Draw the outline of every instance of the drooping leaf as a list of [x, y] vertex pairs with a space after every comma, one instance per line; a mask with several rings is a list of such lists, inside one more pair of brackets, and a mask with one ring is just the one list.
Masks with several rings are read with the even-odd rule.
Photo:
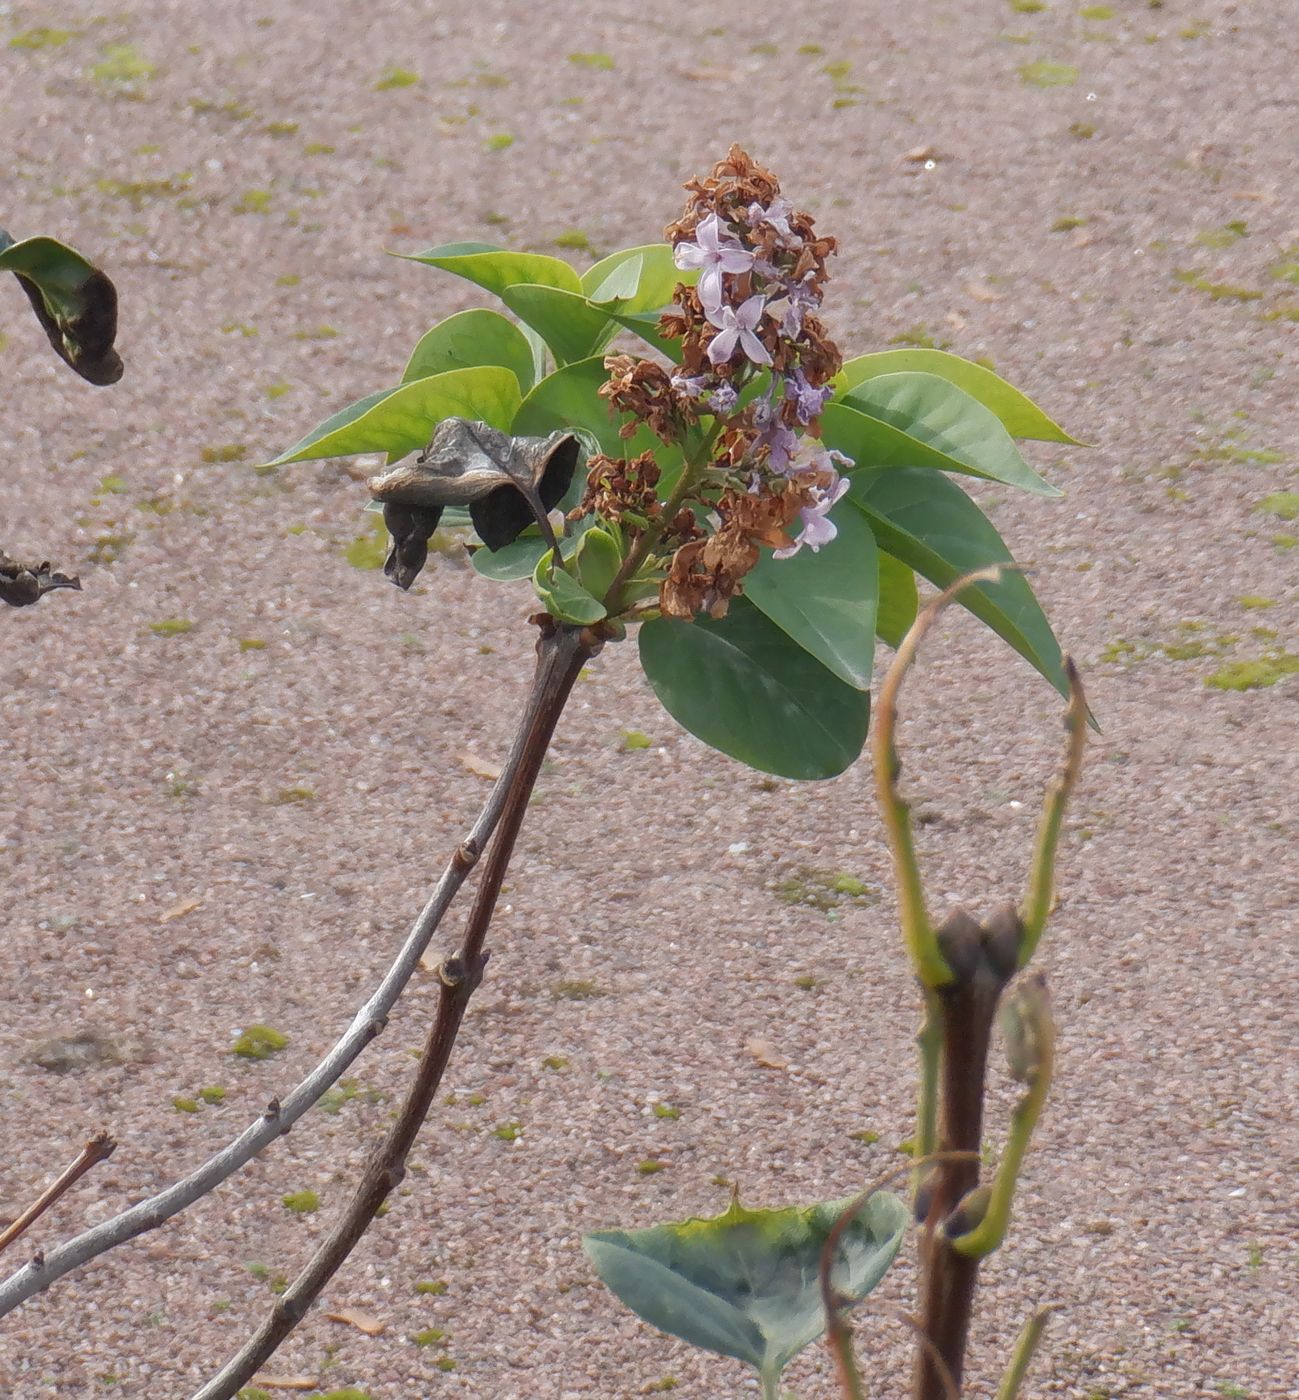
[[[609, 1230], [586, 1234], [582, 1245], [602, 1281], [624, 1303], [652, 1326], [699, 1347], [742, 1360], [756, 1369], [774, 1394], [775, 1383], [789, 1361], [824, 1332], [826, 1322], [819, 1286], [820, 1256], [830, 1233], [850, 1199], [775, 1210], [748, 1210], [735, 1201], [723, 1215], [633, 1231]], [[831, 1274], [837, 1293], [848, 1301], [859, 1301], [879, 1284], [898, 1250], [910, 1213], [896, 1195], [876, 1193], [843, 1234]]]
[[744, 580], [744, 595], [783, 631], [844, 682], [862, 691], [869, 688], [872, 674], [879, 578], [875, 537], [861, 512], [844, 500], [829, 516], [838, 529], [835, 539], [814, 554], [808, 547], [786, 560], [776, 559], [768, 550]]
[[1002, 482], [1042, 496], [1060, 496], [1060, 491], [1046, 482], [1026, 463], [997, 416], [960, 389], [932, 374], [910, 372], [880, 376], [864, 381], [839, 402], [828, 405], [821, 420], [825, 442], [850, 456], [862, 468], [927, 466]]
[[542, 336], [558, 365], [573, 363], [597, 354], [607, 345], [617, 331], [617, 326], [603, 310], [595, 307], [579, 294], [553, 287], [525, 284], [518, 284], [504, 289], [500, 294], [507, 307]]
[[[961, 575], [990, 563], [1011, 563], [1010, 553], [995, 528], [960, 487], [937, 472], [914, 469], [854, 473], [848, 498], [863, 510], [882, 549], [942, 588]], [[1025, 577], [1012, 570], [996, 584], [979, 584], [963, 591], [958, 601], [994, 630], [1065, 695], [1069, 693], [1058, 642]]]
[[878, 550], [879, 576], [879, 601], [876, 619], [876, 635], [896, 650], [915, 620], [919, 604], [914, 569], [882, 550]]
[[860, 753], [869, 725], [870, 693], [853, 688], [826, 668], [745, 598], [733, 599], [725, 619], [701, 617], [691, 623], [664, 617], [645, 622], [640, 631], [639, 654], [645, 674], [661, 703], [680, 724], [708, 745], [758, 770], [800, 780], [825, 779], [844, 771]]
[[436, 424], [449, 416], [481, 421], [507, 432], [522, 400], [514, 372], [497, 366], [482, 366], [439, 374], [372, 395], [339, 412], [273, 460], [270, 465], [382, 451], [393, 461], [427, 445]]
[[629, 440], [620, 439], [618, 432], [622, 417], [612, 416], [607, 400], [599, 396], [599, 390], [609, 378], [601, 357], [596, 356], [560, 368], [539, 382], [523, 401], [515, 417], [512, 430], [516, 434], [544, 434], [560, 428], [583, 430], [598, 446], [600, 451], [615, 457], [632, 457], [660, 443], [644, 426]]
[[897, 372], [921, 372], [936, 375], [961, 389], [996, 414], [1011, 437], [1080, 445], [1023, 393], [986, 367], [941, 350], [917, 348], [870, 353], [847, 361], [833, 382], [838, 400], [869, 379]]
[[416, 345], [402, 375], [402, 384], [451, 370], [486, 365], [496, 365], [512, 370], [518, 379], [521, 393], [525, 394], [533, 387], [533, 348], [517, 326], [498, 313], [484, 309], [471, 309], [454, 315], [431, 328]]
[[[672, 247], [665, 243], [658, 243], [619, 251], [594, 264], [582, 277], [582, 289], [590, 300], [623, 313], [654, 313], [656, 318], [660, 309], [668, 305], [677, 283], [694, 285], [700, 275], [697, 269], [683, 271], [675, 267]], [[634, 283], [624, 271], [634, 267], [636, 275]], [[615, 273], [624, 274], [615, 281]]]
[[117, 292], [111, 280], [76, 251], [52, 238], [36, 237], [15, 242], [0, 230], [0, 270], [14, 273], [55, 352], [80, 376], [95, 385], [105, 386], [120, 380], [124, 366], [114, 347], [117, 328]]
[[566, 261], [546, 255], [510, 251], [484, 243], [467, 242], [442, 245], [417, 254], [396, 254], [405, 259], [436, 267], [471, 281], [498, 296], [507, 288], [519, 284], [529, 284], [553, 287], [580, 294], [582, 289], [577, 273]]
[[561, 568], [550, 569], [552, 551], [548, 549], [538, 562], [533, 577], [534, 587], [540, 600], [551, 615], [561, 621], [579, 625], [589, 625], [606, 617], [606, 610], [602, 602], [593, 596], [570, 574]]

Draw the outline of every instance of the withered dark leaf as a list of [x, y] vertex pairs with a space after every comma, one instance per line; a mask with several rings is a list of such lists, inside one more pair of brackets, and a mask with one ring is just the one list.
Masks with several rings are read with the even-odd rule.
[[55, 572], [48, 560], [34, 565], [25, 565], [0, 551], [0, 600], [11, 606], [18, 607], [34, 604], [47, 592], [61, 588], [80, 590], [81, 586], [78, 576]]
[[403, 463], [369, 481], [370, 494], [384, 505], [384, 521], [394, 542], [384, 572], [402, 589], [410, 588], [427, 558], [427, 545], [446, 507], [468, 508], [476, 532], [488, 548], [495, 551], [514, 541], [527, 526], [536, 522], [550, 545], [556, 543], [546, 515], [562, 498], [570, 485], [580, 449], [578, 438], [560, 430], [545, 438], [509, 436], [480, 421], [451, 418], [439, 422], [429, 446], [412, 463]]

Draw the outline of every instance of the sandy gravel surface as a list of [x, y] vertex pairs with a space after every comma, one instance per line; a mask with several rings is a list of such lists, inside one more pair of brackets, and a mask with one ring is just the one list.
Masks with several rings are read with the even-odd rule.
[[[1299, 650], [1299, 530], [1258, 503], [1296, 488], [1296, 5], [1120, 0], [1107, 21], [1059, 0], [1037, 14], [993, 0], [757, 7], [728, 0], [610, 13], [579, 4], [124, 0], [105, 14], [53, 1], [0, 5], [0, 223], [67, 237], [98, 257], [120, 283], [126, 377], [111, 391], [85, 387], [47, 353], [15, 287], [3, 287], [1, 545], [79, 569], [86, 589], [2, 618], [0, 1205], [10, 1215], [102, 1124], [122, 1139], [117, 1155], [29, 1237], [18, 1259], [148, 1193], [235, 1133], [331, 1043], [382, 970], [487, 786], [458, 756], [499, 757], [526, 681], [528, 596], [441, 559], [409, 597], [347, 562], [363, 492], [334, 462], [252, 472], [335, 407], [393, 381], [418, 334], [476, 298], [465, 284], [383, 254], [466, 237], [547, 249], [576, 229], [599, 251], [653, 239], [678, 206], [678, 184], [741, 139], [843, 243], [827, 316], [849, 354], [921, 337], [992, 361], [1094, 448], [1034, 452], [1064, 501], [980, 493], [1085, 670], [1102, 726], [1064, 844], [1064, 899], [1043, 951], [1062, 1022], [1059, 1074], [1008, 1245], [986, 1271], [969, 1394], [989, 1397], [1012, 1335], [1035, 1300], [1060, 1300], [1030, 1395], [1290, 1398], [1299, 1392], [1297, 1244], [1299, 675], [1241, 694], [1204, 685], [1227, 662]], [[730, 1178], [757, 1204], [845, 1193], [893, 1163], [911, 1127], [915, 998], [900, 961], [889, 896], [824, 911], [781, 901], [778, 885], [809, 870], [887, 878], [865, 767], [810, 788], [762, 779], [703, 749], [660, 712], [627, 647], [598, 658], [564, 721], [506, 897], [492, 964], [406, 1188], [325, 1296], [388, 1324], [377, 1338], [314, 1314], [274, 1369], [398, 1398], [638, 1396], [670, 1376], [692, 1398], [749, 1393], [744, 1368], [659, 1341], [594, 1284], [577, 1244], [581, 1230], [720, 1210]], [[235, 1346], [322, 1233], [407, 1079], [434, 993], [425, 975], [356, 1070], [354, 1098], [302, 1127], [200, 1208], [58, 1285], [0, 1328], [0, 1389], [6, 1397], [185, 1397]], [[986, 906], [1018, 878], [1058, 733], [1052, 694], [997, 641], [958, 617], [929, 654], [907, 705], [912, 791], [932, 816], [922, 842], [936, 894]], [[25, 1058], [39, 1040], [101, 1029], [128, 1062], [59, 1076]], [[904, 1395], [907, 1341], [893, 1321], [862, 1321], [874, 1396]], [[252, 1021], [291, 1036], [279, 1059], [245, 1064], [229, 1048]], [[817, 1347], [789, 1373], [801, 1398], [835, 1393]], [[1072, 64], [1077, 81], [1037, 87], [1019, 68]], [[744, 1046], [763, 1037], [790, 1065], [764, 1070]], [[294, 1216], [279, 1199], [310, 1187], [322, 1210]], [[901, 1263], [883, 1293], [907, 1302], [915, 1276]], [[651, 750], [623, 752], [623, 729], [650, 734]], [[177, 1110], [208, 1087], [224, 1102]]]

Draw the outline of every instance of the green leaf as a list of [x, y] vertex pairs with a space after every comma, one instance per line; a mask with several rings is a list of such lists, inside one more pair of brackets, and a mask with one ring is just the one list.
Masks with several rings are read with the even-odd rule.
[[582, 535], [574, 559], [576, 574], [584, 589], [597, 599], [605, 599], [623, 561], [621, 549], [608, 528], [602, 526], [590, 528]]
[[573, 576], [561, 568], [550, 569], [552, 551], [548, 549], [537, 564], [533, 577], [534, 587], [541, 601], [550, 615], [562, 621], [578, 625], [589, 625], [606, 617], [605, 605], [584, 589]]
[[506, 288], [520, 284], [531, 284], [559, 288], [576, 294], [582, 291], [580, 280], [571, 265], [561, 259], [546, 255], [509, 251], [489, 244], [468, 242], [442, 245], [414, 255], [400, 254], [396, 256], [442, 269], [472, 282], [499, 296]]
[[609, 378], [601, 357], [597, 356], [562, 367], [539, 382], [521, 403], [510, 430], [514, 434], [544, 436], [557, 429], [582, 430], [598, 445], [599, 450], [613, 457], [633, 457], [646, 450], [658, 446], [658, 439], [642, 425], [630, 440], [620, 439], [618, 431], [622, 416], [611, 414], [608, 402], [599, 396], [599, 390]]
[[521, 393], [527, 393], [533, 385], [533, 351], [527, 339], [517, 326], [498, 313], [484, 309], [472, 309], [453, 315], [430, 329], [417, 344], [403, 372], [402, 384], [455, 369], [487, 365], [495, 365], [510, 369], [518, 379]]
[[[789, 1361], [824, 1332], [825, 1318], [819, 1287], [820, 1255], [835, 1224], [851, 1199], [774, 1210], [748, 1210], [735, 1201], [722, 1215], [632, 1231], [599, 1231], [584, 1236], [583, 1246], [600, 1278], [620, 1300], [651, 1325], [694, 1345], [753, 1365], [771, 1389]], [[907, 1227], [909, 1213], [903, 1202], [889, 1193], [876, 1193], [843, 1233], [833, 1266], [836, 1291], [848, 1301], [860, 1301], [877, 1286], [894, 1258]]]
[[727, 616], [717, 621], [705, 616], [689, 622], [663, 617], [646, 622], [640, 630], [639, 655], [645, 674], [661, 703], [680, 724], [708, 745], [758, 770], [800, 780], [827, 779], [845, 770], [860, 753], [868, 729], [870, 695], [843, 682], [742, 596], [732, 600]]
[[678, 283], [695, 284], [700, 273], [697, 269], [684, 271], [677, 269], [673, 261], [673, 248], [665, 243], [657, 243], [619, 251], [594, 264], [581, 278], [583, 291], [591, 301], [602, 304], [617, 302], [616, 309], [624, 313], [654, 313], [656, 319], [660, 309], [671, 303], [673, 291]]
[[943, 351], [934, 349], [901, 349], [864, 355], [846, 362], [833, 382], [838, 400], [868, 379], [895, 372], [916, 371], [934, 374], [961, 389], [995, 413], [1011, 437], [1080, 445], [1023, 393], [983, 366]]
[[[513, 581], [532, 578], [542, 557], [548, 553], [549, 547], [533, 526], [531, 531], [524, 533], [511, 543], [495, 551], [484, 548], [476, 549], [471, 556], [471, 566], [481, 576], [494, 581]], [[570, 560], [579, 545], [582, 536], [594, 523], [588, 519], [568, 526], [571, 533], [559, 540], [561, 558]], [[444, 525], [450, 512], [445, 512], [443, 519]]]
[[845, 500], [830, 515], [839, 530], [834, 540], [814, 554], [808, 547], [781, 561], [767, 551], [744, 581], [744, 595], [778, 627], [840, 679], [859, 690], [868, 690], [872, 674], [879, 578], [875, 537], [861, 512]]
[[298, 461], [384, 451], [391, 461], [426, 446], [437, 423], [450, 416], [482, 421], [507, 432], [521, 402], [518, 382], [513, 372], [495, 365], [446, 372], [374, 394], [340, 411], [268, 464], [276, 466]]
[[[945, 587], [961, 575], [988, 564], [1011, 562], [1011, 555], [994, 527], [961, 488], [938, 473], [914, 469], [854, 473], [849, 496], [865, 512], [881, 548], [940, 587]], [[1019, 572], [1007, 572], [998, 584], [979, 584], [962, 592], [959, 601], [1020, 653], [1063, 694], [1068, 694], [1059, 645], [1027, 581]]]
[[630, 330], [673, 363], [680, 364], [682, 360], [681, 341], [666, 337], [659, 331], [659, 321], [664, 308], [648, 312], [630, 313], [609, 309], [609, 317], [625, 329]]
[[962, 390], [935, 375], [907, 371], [870, 378], [849, 392], [842, 401], [828, 405], [823, 415], [823, 440], [852, 457], [859, 468], [928, 466], [1003, 482], [1042, 496], [1059, 496], [1063, 493], [1043, 480], [1024, 460], [997, 416]]
[[111, 280], [76, 251], [52, 238], [36, 237], [15, 242], [0, 229], [0, 271], [14, 272], [55, 352], [86, 381], [100, 386], [118, 382], [124, 370], [114, 346], [117, 327], [117, 292]]
[[558, 365], [572, 363], [597, 354], [605, 347], [617, 332], [617, 326], [604, 311], [591, 305], [579, 294], [547, 286], [520, 284], [503, 289], [500, 295], [506, 306], [544, 338]]
[[915, 620], [919, 602], [914, 569], [880, 549], [878, 554], [879, 572], [879, 601], [876, 620], [876, 635], [896, 650]]

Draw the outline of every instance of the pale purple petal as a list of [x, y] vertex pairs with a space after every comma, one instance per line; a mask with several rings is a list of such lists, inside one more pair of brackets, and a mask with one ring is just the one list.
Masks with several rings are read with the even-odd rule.
[[747, 329], [740, 329], [739, 334], [739, 343], [747, 358], [752, 362], [759, 365], [770, 365], [772, 361], [771, 355], [763, 344], [753, 332]]
[[721, 268], [714, 263], [708, 263], [698, 280], [697, 289], [701, 304], [710, 320], [715, 320], [715, 314], [719, 312], [723, 304], [724, 292]]
[[740, 335], [739, 328], [733, 325], [728, 329], [720, 330], [710, 343], [707, 349], [707, 355], [711, 363], [715, 365], [726, 363], [730, 359]]

